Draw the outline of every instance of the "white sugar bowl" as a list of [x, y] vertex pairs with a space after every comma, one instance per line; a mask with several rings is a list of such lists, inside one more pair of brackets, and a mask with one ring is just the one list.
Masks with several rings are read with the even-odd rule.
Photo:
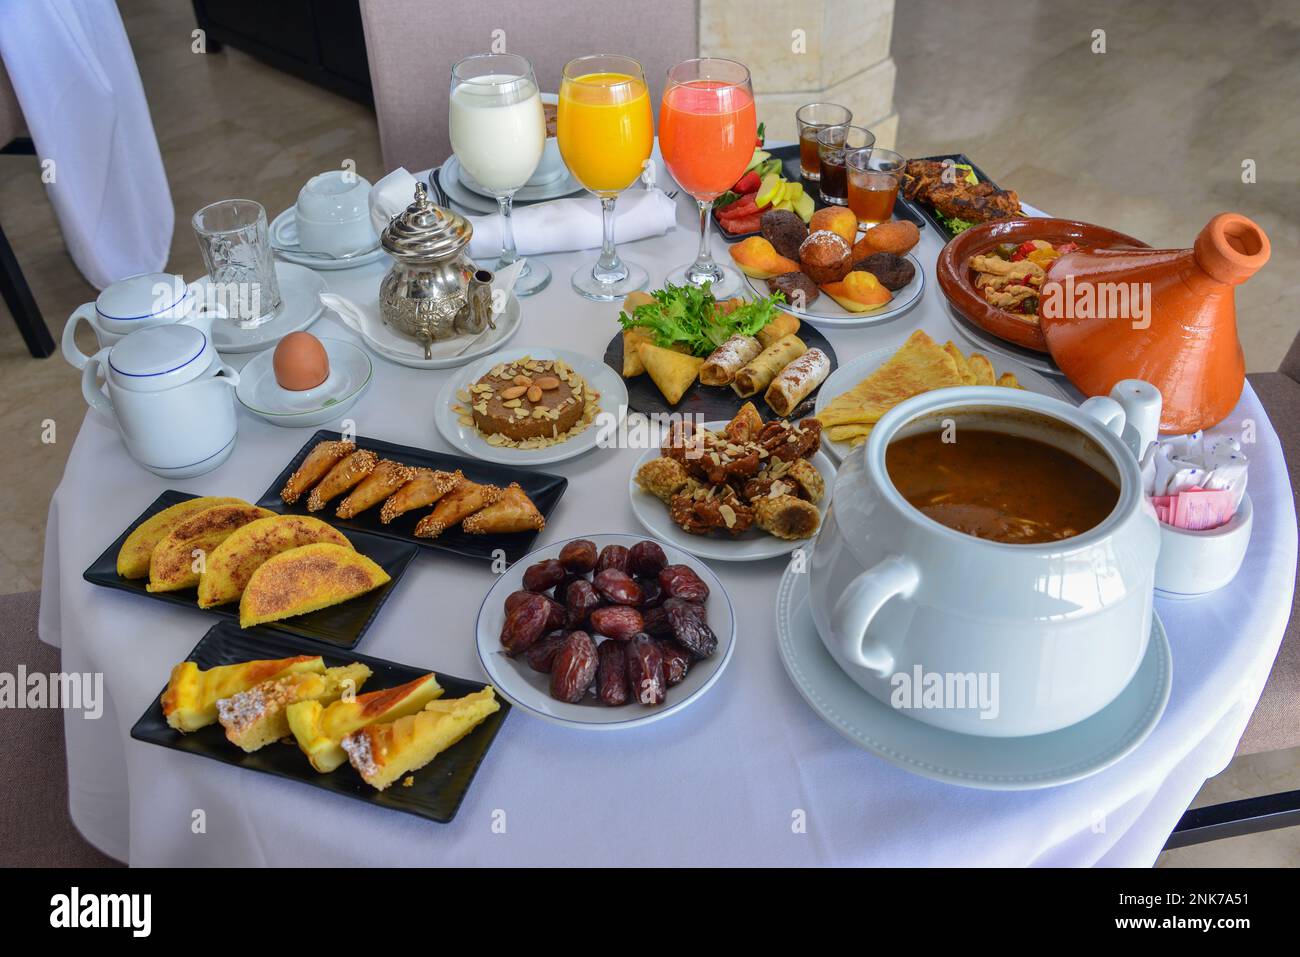
[[[88, 404], [115, 421], [129, 454], [144, 468], [165, 478], [186, 478], [207, 473], [223, 463], [233, 449], [237, 427], [234, 391], [240, 375], [219, 359], [207, 329], [181, 324], [153, 326], [130, 334], [90, 358], [82, 372], [82, 392]], [[107, 394], [97, 386], [97, 375], [103, 371]]]

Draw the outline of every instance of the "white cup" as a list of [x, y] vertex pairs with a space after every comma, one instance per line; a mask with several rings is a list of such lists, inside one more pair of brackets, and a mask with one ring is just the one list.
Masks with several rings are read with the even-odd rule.
[[372, 186], [365, 178], [351, 171], [331, 170], [312, 177], [300, 190], [295, 206], [295, 218], [298, 244], [303, 251], [336, 257], [345, 257], [371, 248], [378, 242], [370, 221], [368, 198]]

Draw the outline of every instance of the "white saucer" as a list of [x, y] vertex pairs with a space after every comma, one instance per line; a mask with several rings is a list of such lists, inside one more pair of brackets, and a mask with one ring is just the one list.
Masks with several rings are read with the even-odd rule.
[[[809, 307], [800, 310], [786, 303], [778, 303], [778, 307], [823, 330], [834, 329], [855, 329], [879, 324], [901, 316], [920, 302], [925, 285], [925, 272], [919, 260], [909, 253], [905, 258], [914, 266], [914, 275], [911, 281], [901, 289], [892, 293], [892, 299], [878, 311], [862, 313], [854, 313], [842, 307], [825, 292], [821, 292]], [[765, 280], [744, 276], [745, 281], [757, 297], [762, 298], [771, 295]]]
[[[629, 474], [628, 491], [633, 512], [640, 523], [655, 538], [704, 559], [726, 561], [758, 561], [788, 554], [797, 548], [808, 546], [812, 540], [789, 541], [775, 537], [755, 527], [735, 539], [722, 536], [690, 535], [674, 522], [665, 503], [637, 485], [635, 478], [637, 472], [643, 464], [661, 456], [657, 443], [639, 458]], [[826, 493], [818, 506], [823, 522], [830, 507], [830, 494], [835, 478], [836, 466], [824, 452], [818, 451], [811, 460], [825, 480]], [[705, 428], [720, 430], [728, 423], [722, 421], [705, 423]]]
[[319, 338], [329, 358], [329, 375], [325, 382], [313, 389], [300, 392], [285, 390], [277, 384], [273, 368], [274, 350], [267, 350], [248, 361], [240, 371], [240, 381], [236, 388], [236, 397], [249, 412], [275, 425], [283, 427], [317, 427], [334, 421], [355, 403], [371, 382], [373, 371], [371, 360], [363, 349], [343, 339]]
[[1044, 375], [1063, 378], [1064, 374], [1049, 355], [1015, 345], [989, 333], [970, 322], [949, 304], [948, 309], [952, 324], [963, 338], [991, 355], [1014, 360]]
[[837, 666], [819, 637], [808, 602], [808, 572], [794, 572], [792, 563], [781, 580], [776, 597], [777, 640], [779, 655], [796, 689], [819, 716], [854, 744], [906, 770], [950, 784], [993, 790], [1029, 790], [1065, 784], [1100, 772], [1133, 751], [1153, 730], [1168, 701], [1172, 679], [1172, 658], [1164, 627], [1154, 612], [1148, 651], [1131, 682], [1110, 705], [1084, 721], [1053, 733], [1017, 738], [999, 738], [965, 735], [935, 728], [894, 709], [865, 692]]
[[[684, 680], [667, 690], [663, 705], [649, 707], [635, 702], [617, 707], [604, 706], [594, 696], [576, 704], [559, 701], [549, 695], [549, 676], [533, 670], [523, 658], [509, 658], [501, 648], [500, 636], [504, 620], [504, 600], [509, 594], [522, 588], [522, 575], [529, 566], [544, 559], [557, 557], [566, 540], [543, 546], [518, 561], [499, 577], [487, 594], [478, 614], [476, 639], [479, 658], [492, 686], [515, 706], [545, 720], [573, 728], [604, 731], [624, 730], [652, 723], [680, 711], [697, 701], [715, 684], [732, 657], [737, 640], [733, 605], [721, 582], [708, 566], [668, 544], [663, 548], [671, 564], [685, 564], [692, 568], [710, 588], [707, 602], [708, 624], [718, 638], [717, 650], [709, 658], [692, 662]], [[612, 543], [632, 547], [642, 537], [623, 534], [597, 534], [582, 536], [601, 548]]]
[[[219, 352], [233, 354], [257, 352], [274, 346], [281, 338], [289, 333], [306, 329], [318, 319], [323, 310], [318, 295], [326, 289], [324, 280], [309, 268], [285, 262], [276, 262], [275, 268], [282, 303], [275, 317], [263, 324], [252, 328], [240, 328], [233, 321], [219, 318], [214, 320], [212, 330], [213, 342]], [[211, 281], [207, 275], [197, 280], [198, 284], [207, 284]]]
[[339, 257], [305, 251], [299, 247], [296, 224], [296, 211], [294, 207], [290, 207], [277, 216], [271, 223], [269, 229], [270, 240], [277, 257], [288, 262], [314, 269], [328, 271], [354, 268], [378, 261], [386, 255], [380, 245], [378, 236], [374, 237], [373, 244], [366, 249], [349, 256]]
[[[476, 459], [504, 464], [530, 467], [574, 458], [596, 447], [598, 438], [608, 428], [602, 427], [602, 416], [616, 416], [620, 422], [626, 414], [628, 393], [621, 376], [603, 362], [578, 353], [541, 347], [482, 358], [448, 379], [434, 402], [433, 413], [438, 432], [457, 450]], [[490, 445], [474, 427], [463, 425], [453, 406], [467, 406], [457, 395], [458, 391], [465, 390], [497, 364], [517, 359], [526, 354], [534, 359], [560, 359], [581, 376], [599, 395], [600, 412], [595, 421], [579, 434], [559, 444], [537, 449], [525, 449]]]
[[[474, 181], [460, 165], [456, 156], [452, 155], [442, 165], [439, 176], [439, 181], [449, 199], [478, 212], [493, 213], [499, 209], [496, 198], [486, 189]], [[546, 184], [522, 187], [514, 193], [513, 203], [517, 205], [525, 205], [564, 197], [583, 192], [583, 188], [566, 169], [563, 175]]]
[[[901, 346], [881, 348], [859, 356], [845, 364], [841, 364], [822, 385], [817, 395], [813, 415], [818, 415], [838, 396], [852, 389], [898, 351]], [[1003, 356], [989, 357], [996, 374], [1012, 372], [1026, 391], [1034, 392], [1076, 404], [1072, 398], [1053, 381], [1036, 372], [1018, 360]], [[824, 431], [822, 438], [822, 447], [837, 464], [854, 450], [850, 443], [832, 441]]]
[[518, 298], [512, 293], [508, 298], [502, 311], [495, 319], [495, 327], [484, 330], [471, 344], [469, 336], [459, 341], [467, 347], [462, 354], [424, 359], [418, 343], [396, 332], [367, 310], [365, 325], [359, 326], [340, 314], [334, 313], [341, 321], [360, 336], [369, 348], [382, 358], [407, 367], [426, 370], [438, 370], [459, 367], [491, 353], [505, 345], [520, 328], [521, 311]]

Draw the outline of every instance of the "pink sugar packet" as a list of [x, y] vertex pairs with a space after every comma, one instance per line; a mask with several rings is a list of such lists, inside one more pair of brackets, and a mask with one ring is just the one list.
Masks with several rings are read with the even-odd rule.
[[1150, 500], [1160, 522], [1188, 530], [1207, 530], [1217, 528], [1229, 521], [1235, 513], [1234, 495], [1229, 490], [1210, 490], [1195, 487], [1191, 489], [1169, 496], [1152, 496]]

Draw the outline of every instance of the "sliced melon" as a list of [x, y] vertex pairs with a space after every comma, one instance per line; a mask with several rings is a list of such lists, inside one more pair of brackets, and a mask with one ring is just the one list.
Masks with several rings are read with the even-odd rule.
[[290, 515], [275, 515], [253, 521], [233, 532], [209, 554], [198, 587], [198, 605], [207, 608], [239, 600], [254, 570], [272, 556], [302, 545], [325, 542], [352, 548], [347, 538], [322, 520], [310, 516]]

